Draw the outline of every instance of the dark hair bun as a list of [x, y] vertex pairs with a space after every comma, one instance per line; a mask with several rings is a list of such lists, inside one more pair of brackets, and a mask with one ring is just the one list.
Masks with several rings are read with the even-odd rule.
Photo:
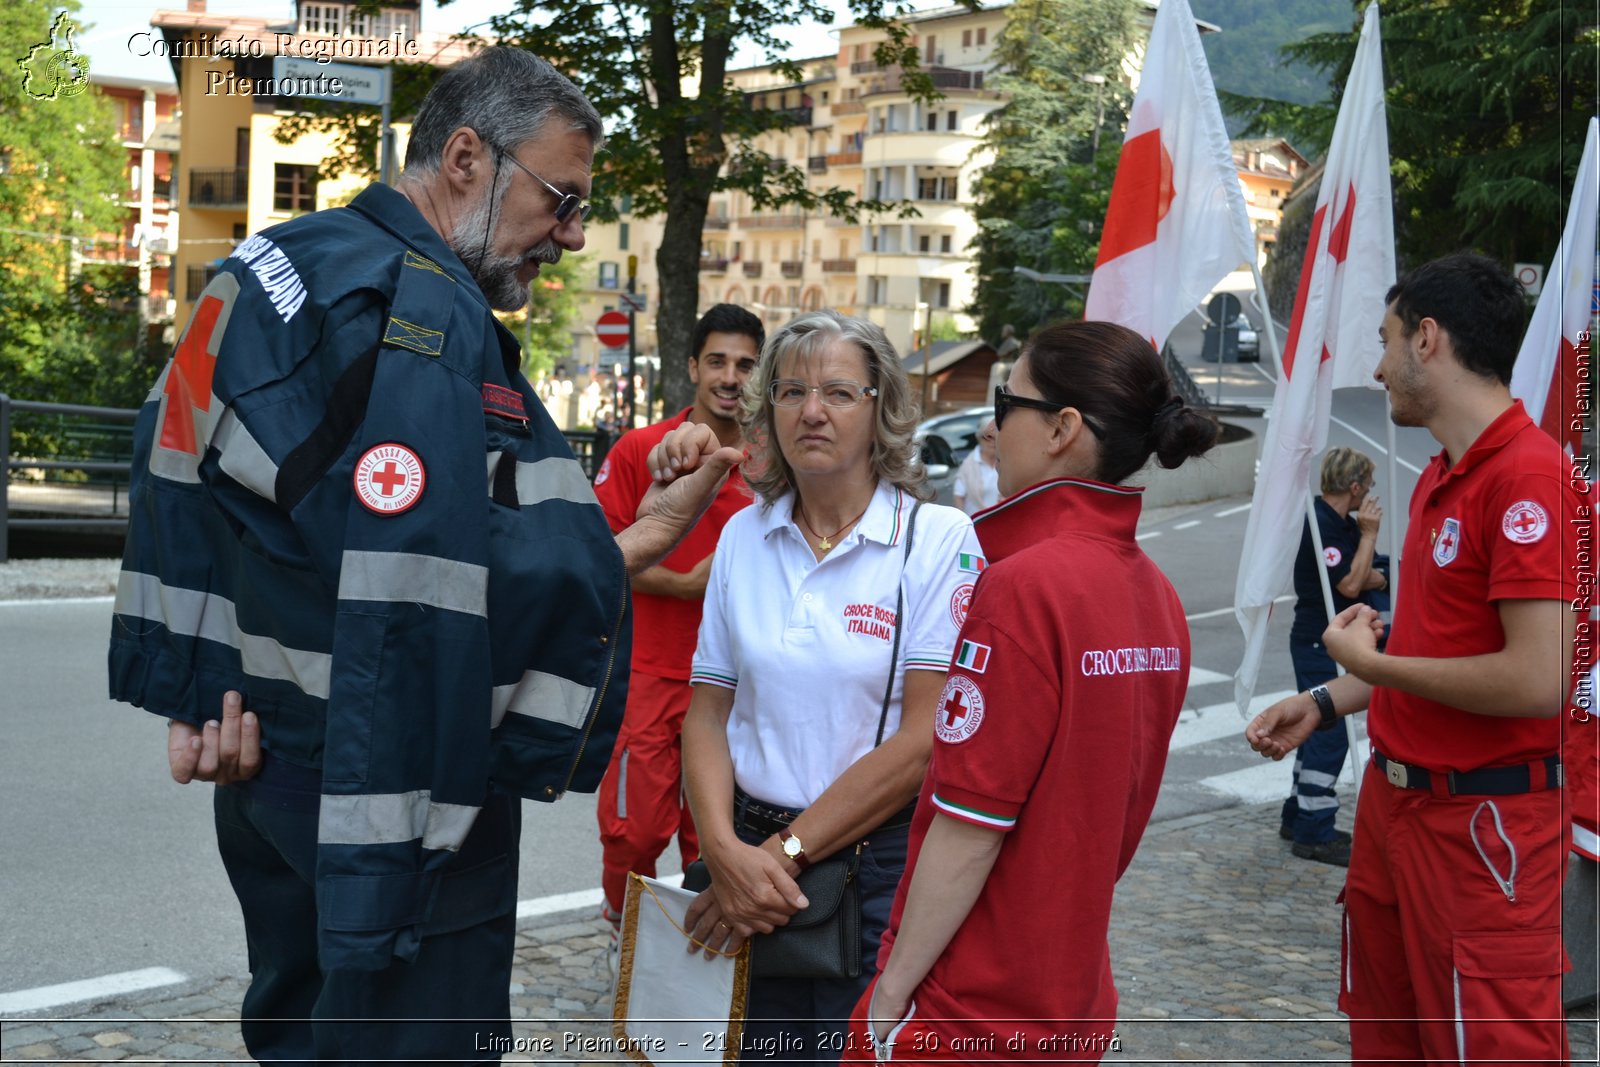
[[1178, 468], [1186, 459], [1203, 455], [1216, 444], [1220, 429], [1213, 417], [1181, 402], [1168, 401], [1156, 414], [1151, 426], [1149, 443], [1161, 466], [1168, 469]]

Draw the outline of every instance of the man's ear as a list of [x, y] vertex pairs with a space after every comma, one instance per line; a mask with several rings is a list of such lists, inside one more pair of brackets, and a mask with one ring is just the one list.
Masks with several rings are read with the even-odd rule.
[[463, 192], [486, 181], [493, 150], [482, 140], [473, 128], [462, 126], [453, 131], [447, 140], [441, 154], [440, 174], [454, 191]]
[[698, 356], [690, 356], [686, 361], [690, 380], [692, 384], [698, 384]]

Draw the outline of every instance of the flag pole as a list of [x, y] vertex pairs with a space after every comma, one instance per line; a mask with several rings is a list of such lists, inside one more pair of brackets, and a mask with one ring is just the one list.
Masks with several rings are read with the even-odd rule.
[[[1257, 262], [1252, 259], [1251, 266], [1255, 287], [1253, 302], [1262, 315], [1276, 372], [1281, 382], [1283, 374], [1281, 351], [1263, 277]], [[1365, 766], [1359, 747], [1354, 715], [1345, 715], [1343, 724], [1347, 734], [1351, 767], [1354, 774], [1353, 801], [1358, 798]], [[1317, 559], [1322, 560], [1324, 550], [1315, 508], [1316, 493], [1309, 481], [1305, 484], [1306, 520]], [[1325, 566], [1318, 566], [1318, 572], [1327, 618], [1331, 621], [1335, 614], [1331, 583]], [[1390, 419], [1389, 438], [1389, 467], [1393, 486], [1394, 457], [1393, 423]], [[1344, 666], [1335, 661], [1336, 674], [1341, 676], [1346, 673]], [[1391, 547], [1393, 543], [1392, 525], [1389, 532]], [[1391, 571], [1396, 569], [1391, 561]]]

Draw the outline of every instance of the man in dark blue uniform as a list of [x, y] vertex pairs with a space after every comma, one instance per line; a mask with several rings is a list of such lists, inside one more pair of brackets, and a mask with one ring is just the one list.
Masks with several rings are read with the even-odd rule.
[[740, 453], [718, 449], [707, 478], [648, 500], [638, 522], [614, 537], [582, 471], [520, 371], [520, 346], [491, 313], [521, 308], [540, 266], [581, 247], [600, 116], [564, 75], [525, 51], [489, 47], [445, 73], [419, 109], [398, 186], [371, 185], [349, 205], [270, 228], [242, 243], [206, 290], [138, 421], [130, 525], [109, 653], [111, 695], [168, 718], [172, 776], [214, 781], [219, 849], [243, 910], [253, 977], [241, 1011], [247, 1048], [259, 1060], [496, 1060], [509, 1042], [509, 998], [521, 798], [553, 801], [570, 789], [593, 790], [606, 766], [625, 700], [630, 628], [629, 576], [661, 559], [694, 521]]
[[[1357, 450], [1339, 447], [1325, 453], [1320, 473], [1321, 495], [1314, 501], [1322, 547], [1320, 559], [1306, 523], [1294, 567], [1294, 585], [1297, 598], [1289, 642], [1298, 690], [1303, 691], [1336, 677], [1337, 668], [1320, 640], [1329, 620], [1318, 570], [1326, 570], [1336, 613], [1357, 602], [1378, 606], [1373, 598], [1388, 586], [1375, 551], [1382, 510], [1371, 490], [1375, 466], [1371, 459]], [[1348, 867], [1351, 835], [1334, 827], [1338, 801], [1334, 786], [1348, 752], [1348, 732], [1342, 728], [1314, 733], [1296, 752], [1291, 796], [1284, 803], [1279, 836], [1292, 840], [1292, 853], [1298, 857]]]

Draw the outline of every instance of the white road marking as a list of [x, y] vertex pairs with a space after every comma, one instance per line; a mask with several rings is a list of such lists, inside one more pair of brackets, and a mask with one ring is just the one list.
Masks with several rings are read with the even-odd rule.
[[0, 608], [17, 607], [27, 607], [58, 604], [109, 604], [114, 602], [114, 596], [104, 596], [26, 599], [0, 600]]
[[[1248, 804], [1280, 801], [1288, 796], [1292, 779], [1293, 757], [1289, 756], [1279, 762], [1263, 760], [1260, 765], [1201, 779], [1198, 784], [1214, 792], [1235, 797]], [[1350, 769], [1351, 761], [1347, 758], [1339, 780], [1350, 785]], [[1365, 740], [1359, 743], [1364, 752], [1371, 747]]]
[[[1185, 617], [1187, 621], [1192, 622], [1234, 614], [1235, 608], [1231, 606], [1204, 612], [1189, 614]], [[1272, 602], [1276, 604], [1294, 601], [1296, 597], [1292, 594], [1278, 597]]]
[[1242, 505], [1227, 509], [1214, 514], [1214, 518], [1225, 518], [1251, 509], [1253, 503], [1247, 503]]
[[1191, 666], [1189, 678], [1189, 684], [1190, 688], [1200, 685], [1211, 684], [1223, 681], [1230, 681], [1233, 676], [1198, 667]]
[[1201, 520], [1190, 520], [1173, 526], [1173, 530], [1182, 530], [1201, 525]]
[[[604, 898], [602, 889], [594, 888], [551, 895], [517, 902], [516, 916], [518, 920], [578, 910], [593, 910], [597, 915]], [[676, 886], [681, 886], [683, 875], [680, 873], [658, 878], [661, 882]]]
[[1140, 541], [1160, 537], [1162, 533], [1159, 531], [1152, 531], [1136, 535], [1136, 541]]
[[1242, 751], [1248, 755], [1249, 751], [1243, 737], [1244, 727], [1250, 719], [1270, 705], [1291, 695], [1294, 691], [1283, 691], [1256, 695], [1250, 702], [1248, 716], [1241, 716], [1232, 700], [1182, 712], [1169, 745], [1169, 752], [1230, 736], [1237, 736]]
[[[1375, 448], [1382, 455], [1387, 455], [1387, 450], [1385, 446], [1342, 419], [1330, 416], [1330, 421], [1339, 425], [1354, 435]], [[1418, 475], [1422, 475], [1422, 470], [1397, 455], [1394, 460], [1397, 464]]]
[[184, 982], [188, 976], [169, 968], [155, 967], [103, 976], [96, 978], [0, 994], [0, 1015], [8, 1015], [103, 998], [108, 996], [136, 992]]

